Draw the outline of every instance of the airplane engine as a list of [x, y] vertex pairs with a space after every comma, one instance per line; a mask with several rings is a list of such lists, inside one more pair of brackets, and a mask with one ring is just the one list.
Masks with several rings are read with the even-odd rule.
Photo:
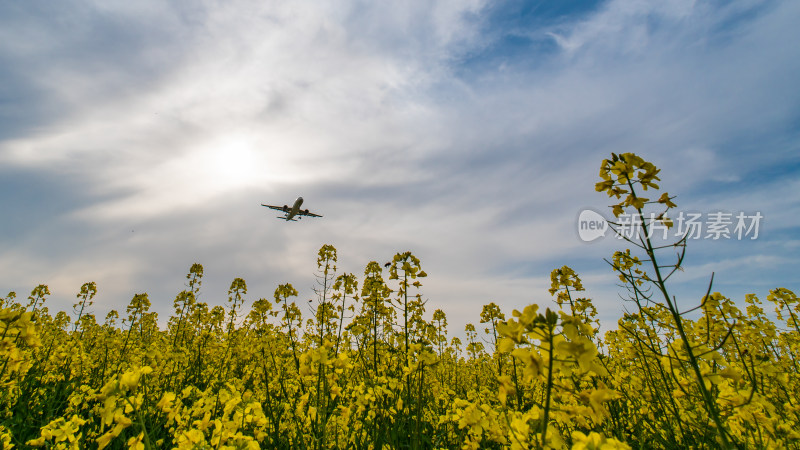
[[308, 214], [309, 212], [308, 208], [307, 210], [306, 208], [304, 211], [305, 214]]
[[284, 205], [282, 209], [284, 212], [288, 212], [289, 210], [288, 205]]

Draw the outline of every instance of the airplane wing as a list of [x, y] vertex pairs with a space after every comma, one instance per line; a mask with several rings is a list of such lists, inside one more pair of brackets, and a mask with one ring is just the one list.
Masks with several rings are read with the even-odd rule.
[[272, 209], [286, 212], [288, 210], [287, 206], [278, 206], [262, 204], [260, 205]]
[[319, 214], [312, 213], [307, 210], [300, 210], [299, 212], [298, 210], [298, 215], [313, 217], [324, 217], [321, 215], [317, 215]]

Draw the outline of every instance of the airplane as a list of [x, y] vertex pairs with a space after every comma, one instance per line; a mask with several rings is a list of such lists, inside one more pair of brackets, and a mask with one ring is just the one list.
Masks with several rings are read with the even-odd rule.
[[277, 206], [262, 204], [260, 205], [268, 208], [281, 211], [287, 214], [284, 216], [277, 216], [277, 218], [289, 221], [296, 221], [304, 216], [317, 217], [323, 217], [320, 215], [312, 213], [307, 209], [301, 211], [300, 207], [303, 202], [303, 197], [298, 197], [290, 208], [289, 205]]

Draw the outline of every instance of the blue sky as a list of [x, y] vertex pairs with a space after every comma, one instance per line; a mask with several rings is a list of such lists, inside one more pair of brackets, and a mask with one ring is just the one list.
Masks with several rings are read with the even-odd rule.
[[[202, 301], [222, 305], [232, 278], [246, 278], [249, 301], [271, 296], [278, 284], [292, 282], [303, 300], [313, 297], [316, 252], [326, 242], [338, 247], [341, 271], [362, 274], [367, 261], [388, 261], [396, 252], [413, 251], [429, 275], [421, 288], [430, 308], [447, 311], [453, 332], [478, 319], [482, 304], [495, 301], [507, 312], [534, 302], [549, 306], [549, 271], [566, 264], [577, 270], [609, 329], [623, 310], [614, 276], [603, 261], [622, 245], [613, 238], [584, 244], [577, 235], [577, 216], [585, 207], [608, 214], [608, 198], [593, 191], [601, 161], [612, 152], [636, 152], [662, 169], [663, 188], [677, 196], [678, 211], [762, 213], [758, 240], [691, 240], [684, 272], [675, 277], [673, 290], [687, 306], [700, 298], [713, 271], [716, 290], [738, 300], [751, 291], [763, 299], [774, 286], [798, 290], [800, 191], [800, 33], [800, 3], [791, 1], [665, 1], [529, 2], [521, 1], [293, 2], [235, 1], [123, 1], [3, 2], [0, 11], [0, 292], [16, 291], [22, 298], [40, 282], [51, 287], [50, 309], [69, 309], [83, 282], [97, 281], [96, 316], [125, 307], [135, 293], [149, 292], [154, 309], [165, 318], [192, 262], [206, 266]], [[287, 204], [300, 194], [323, 219], [286, 224], [259, 203]]]

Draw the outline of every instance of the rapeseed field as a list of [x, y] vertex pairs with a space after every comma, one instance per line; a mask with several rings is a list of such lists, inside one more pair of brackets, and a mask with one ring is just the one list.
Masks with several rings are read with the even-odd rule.
[[597, 313], [578, 276], [568, 265], [551, 271], [550, 306], [532, 304], [507, 313], [491, 302], [465, 331], [465, 340], [450, 338], [445, 311], [428, 311], [420, 293], [426, 274], [419, 259], [409, 252], [396, 254], [387, 267], [370, 261], [362, 276], [337, 271], [337, 249], [326, 244], [318, 252], [319, 288], [312, 315], [304, 318], [293, 285], [278, 285], [272, 298], [245, 303], [247, 287], [243, 278], [233, 280], [224, 306], [199, 302], [204, 267], [193, 264], [187, 275], [187, 289], [176, 296], [172, 315], [162, 330], [146, 294], [135, 295], [125, 311], [111, 311], [101, 322], [91, 313], [96, 284], [83, 284], [73, 313], [48, 311], [48, 286], [38, 285], [24, 301], [9, 293], [0, 306], [0, 448], [139, 449], [306, 449], [571, 448], [575, 449], [686, 448], [800, 448], [800, 321], [800, 301], [790, 289], [776, 288], [765, 298], [775, 317], [754, 294], [735, 301], [711, 290], [698, 296], [691, 311], [680, 310], [669, 288], [669, 277], [680, 268], [687, 243], [685, 237], [665, 245], [649, 240], [648, 226], [672, 226], [668, 211], [676, 206], [668, 193], [659, 191], [659, 168], [630, 152], [603, 161], [597, 190], [614, 199], [613, 216], [634, 212], [644, 219], [643, 230], [607, 261], [627, 292], [630, 311], [618, 320], [618, 329], [600, 335]]

